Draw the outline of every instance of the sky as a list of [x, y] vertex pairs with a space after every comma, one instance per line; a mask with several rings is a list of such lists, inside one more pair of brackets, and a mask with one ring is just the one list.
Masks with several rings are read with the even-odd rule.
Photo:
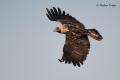
[[[120, 75], [119, 77], [120, 71], [120, 46], [119, 48], [120, 42], [120, 35], [119, 37], [120, 31], [120, 1], [118, 0], [82, 0], [26, 0], [0, 0], [0, 80], [120, 80]], [[71, 64], [69, 64], [59, 63], [58, 58], [59, 60], [62, 56], [63, 52], [62, 51], [65, 39], [64, 35], [53, 32], [53, 29], [58, 25], [54, 22], [51, 22], [46, 16], [46, 8], [51, 8], [54, 7], [58, 7], [70, 14], [85, 25], [87, 29], [95, 28], [96, 29], [100, 32], [103, 37], [103, 41], [97, 41], [89, 37], [91, 44], [91, 48], [89, 53], [90, 53], [87, 58], [83, 65], [79, 68], [80, 67], [75, 67]], [[108, 5], [110, 6], [102, 6], [100, 5], [105, 5], [103, 4]], [[111, 5], [115, 5], [116, 6], [111, 6]]]

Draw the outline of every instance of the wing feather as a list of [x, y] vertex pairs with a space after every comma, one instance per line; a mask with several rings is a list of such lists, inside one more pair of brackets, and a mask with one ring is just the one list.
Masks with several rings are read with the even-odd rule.
[[50, 15], [46, 14], [46, 16], [50, 19], [52, 19]]
[[57, 10], [54, 6], [53, 8], [54, 12], [57, 17], [59, 15]]
[[58, 8], [58, 13], [60, 14], [57, 14], [61, 16], [62, 12], [61, 14], [61, 10], [62, 9]]
[[84, 28], [84, 25], [81, 24], [83, 23], [81, 23], [76, 19], [70, 15], [69, 14], [65, 14], [67, 13], [63, 10], [62, 12], [60, 8], [57, 8], [57, 9], [54, 7], [51, 9], [46, 8], [47, 12], [47, 14], [46, 14], [48, 18], [52, 21], [58, 21], [63, 24], [69, 24], [70, 23], [79, 25], [81, 28]]
[[84, 37], [79, 37], [79, 38], [75, 36], [73, 37], [77, 39], [73, 40], [71, 37], [71, 35], [69, 36], [65, 37], [67, 38], [63, 49], [63, 55], [62, 59], [66, 62], [64, 63], [69, 63], [70, 65], [71, 61], [75, 67], [76, 66], [80, 67], [80, 64], [83, 64], [84, 60], [85, 61], [88, 54], [89, 53], [90, 45], [87, 35], [83, 36]]
[[54, 19], [53, 14], [49, 11], [50, 10], [46, 8], [46, 9], [48, 13], [46, 15], [50, 17], [48, 17], [52, 22]]

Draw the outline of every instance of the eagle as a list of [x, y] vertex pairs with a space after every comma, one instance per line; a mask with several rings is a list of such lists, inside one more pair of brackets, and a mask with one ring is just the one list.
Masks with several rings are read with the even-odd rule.
[[83, 65], [84, 61], [85, 61], [88, 54], [90, 50], [90, 43], [88, 37], [89, 36], [96, 40], [101, 41], [103, 38], [99, 32], [97, 31], [99, 30], [93, 29], [86, 29], [84, 25], [84, 24], [79, 21], [74, 17], [70, 15], [63, 10], [62, 10], [59, 8], [52, 7], [51, 9], [46, 8], [47, 12], [46, 15], [50, 21], [55, 21], [60, 23], [62, 25], [58, 27], [56, 27], [54, 31], [65, 35], [65, 43], [63, 49], [63, 55], [61, 59], [57, 59], [62, 63], [63, 62], [70, 64], [72, 63], [75, 67], [76, 66], [81, 67], [79, 66]]

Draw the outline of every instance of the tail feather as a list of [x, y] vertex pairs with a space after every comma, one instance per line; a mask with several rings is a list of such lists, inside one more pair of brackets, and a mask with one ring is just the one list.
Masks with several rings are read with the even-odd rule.
[[92, 37], [92, 38], [97, 40], [100, 41], [103, 39], [102, 35], [95, 29], [87, 29], [88, 31], [88, 35]]

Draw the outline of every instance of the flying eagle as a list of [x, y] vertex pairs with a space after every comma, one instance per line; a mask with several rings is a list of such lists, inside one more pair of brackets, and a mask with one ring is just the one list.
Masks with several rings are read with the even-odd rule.
[[66, 14], [66, 13], [63, 9], [63, 12], [60, 8], [56, 8], [54, 7], [50, 9], [46, 8], [47, 12], [46, 16], [47, 16], [49, 20], [54, 21], [60, 22], [62, 25], [63, 26], [56, 27], [54, 31], [62, 34], [65, 34], [66, 40], [65, 38], [65, 43], [63, 49], [63, 55], [61, 59], [57, 59], [61, 62], [70, 63], [68, 64], [72, 63], [75, 67], [76, 66], [80, 67], [81, 63], [82, 65], [84, 61], [85, 61], [90, 49], [90, 43], [88, 37], [89, 36], [90, 36], [94, 39], [95, 39], [99, 41], [103, 39], [103, 38], [100, 34], [96, 29], [86, 29], [84, 25], [75, 18], [68, 14]]

